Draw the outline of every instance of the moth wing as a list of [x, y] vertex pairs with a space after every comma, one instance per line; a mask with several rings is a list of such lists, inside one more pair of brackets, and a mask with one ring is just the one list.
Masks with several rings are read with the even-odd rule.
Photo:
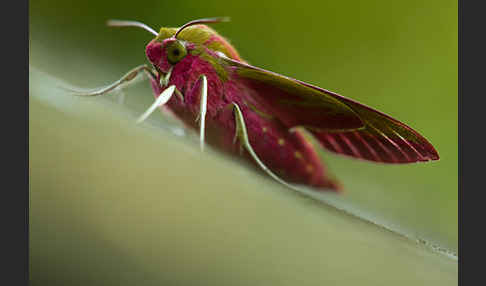
[[387, 163], [408, 163], [422, 161], [439, 160], [438, 153], [430, 143], [417, 132], [405, 124], [385, 114], [360, 103], [327, 90], [272, 72], [224, 57], [221, 59], [228, 65], [236, 78], [245, 85], [256, 92], [250, 93], [253, 99], [260, 104], [258, 108], [263, 108], [270, 114], [276, 117], [289, 128], [298, 127], [304, 127], [319, 141], [321, 145], [332, 152], [371, 161]]
[[254, 67], [241, 62], [224, 57], [222, 57], [223, 65], [229, 66], [232, 78], [237, 79], [238, 83], [249, 87], [248, 92], [250, 102], [255, 108], [272, 117], [276, 117], [286, 126], [290, 128], [299, 126], [303, 126], [311, 128], [317, 128], [321, 130], [353, 130], [364, 128], [364, 123], [356, 113], [347, 105], [332, 95], [324, 93], [309, 86], [304, 85], [297, 81], [279, 74]]

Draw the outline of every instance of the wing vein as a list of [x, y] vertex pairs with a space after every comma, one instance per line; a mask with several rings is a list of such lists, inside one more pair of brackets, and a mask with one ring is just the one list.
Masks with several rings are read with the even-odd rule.
[[406, 159], [410, 161], [410, 159], [409, 157], [397, 143], [390, 139], [387, 135], [377, 128], [370, 124], [367, 125], [371, 127], [374, 129], [384, 138], [397, 149], [399, 150], [401, 154], [403, 154]]
[[425, 160], [425, 157], [414, 147], [406, 140], [397, 132], [391, 128], [389, 127], [388, 127], [390, 130], [408, 146], [417, 154], [418, 154], [419, 158], [422, 158], [420, 159]]
[[390, 149], [387, 147], [379, 140], [376, 137], [372, 136], [371, 136], [376, 142], [385, 152], [386, 153], [390, 156], [392, 162], [397, 162], [399, 161]]
[[325, 134], [326, 137], [331, 145], [335, 148], [336, 152], [341, 153], [343, 153], [343, 150], [342, 149], [332, 136], [331, 136], [327, 134]]
[[353, 133], [358, 140], [362, 142], [374, 158], [376, 161], [381, 162], [382, 160], [378, 155], [374, 149], [366, 142], [359, 133], [360, 132], [355, 131]]
[[352, 152], [356, 157], [360, 158], [364, 158], [357, 149], [356, 147], [344, 134], [340, 133], [338, 134], [341, 138], [350, 148]]

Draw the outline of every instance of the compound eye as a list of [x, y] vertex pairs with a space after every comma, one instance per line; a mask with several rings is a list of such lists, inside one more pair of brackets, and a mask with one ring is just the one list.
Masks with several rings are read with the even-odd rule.
[[167, 58], [169, 62], [173, 65], [180, 61], [181, 60], [186, 56], [187, 52], [187, 51], [183, 43], [177, 40], [168, 45], [167, 48]]

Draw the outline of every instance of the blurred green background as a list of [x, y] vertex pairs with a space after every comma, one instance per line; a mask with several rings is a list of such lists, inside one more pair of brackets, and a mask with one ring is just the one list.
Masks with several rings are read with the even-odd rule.
[[147, 82], [126, 89], [126, 104], [121, 106], [104, 99], [79, 99], [58, 88], [60, 81], [84, 88], [92, 88], [113, 82], [130, 69], [145, 62], [144, 48], [152, 35], [137, 28], [115, 29], [105, 27], [105, 21], [110, 18], [142, 21], [157, 30], [162, 26], [179, 26], [192, 19], [230, 15], [232, 22], [212, 25], [216, 30], [227, 37], [249, 63], [326, 88], [376, 108], [410, 125], [431, 141], [442, 158], [436, 162], [398, 166], [383, 165], [357, 161], [325, 153], [322, 157], [345, 186], [345, 195], [323, 199], [386, 227], [457, 252], [457, 160], [457, 1], [253, 1], [30, 1], [30, 117], [31, 279], [34, 284], [170, 284], [288, 284], [325, 282], [342, 285], [410, 284], [439, 285], [456, 283], [457, 264], [416, 244], [296, 195], [238, 162], [211, 151], [201, 154], [192, 136], [180, 137], [159, 126], [174, 126], [159, 114], [151, 117], [152, 127], [134, 127], [131, 120], [152, 102], [152, 94]]

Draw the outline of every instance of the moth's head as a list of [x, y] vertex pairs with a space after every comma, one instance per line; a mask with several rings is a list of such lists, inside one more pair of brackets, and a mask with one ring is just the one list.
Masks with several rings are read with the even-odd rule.
[[204, 48], [216, 53], [221, 52], [226, 56], [237, 60], [241, 60], [235, 49], [222, 37], [215, 31], [209, 27], [202, 24], [227, 21], [227, 18], [211, 18], [209, 19], [202, 19], [189, 22], [179, 28], [160, 28], [159, 34], [143, 23], [128, 21], [120, 21], [112, 20], [107, 23], [111, 26], [134, 26], [142, 28], [150, 32], [156, 36], [153, 40], [148, 43], [146, 47], [146, 55], [148, 59], [159, 72], [167, 73], [171, 68], [181, 62], [189, 55], [197, 55], [201, 53]]
[[157, 38], [151, 41], [146, 47], [146, 55], [149, 60], [156, 69], [165, 73], [173, 66], [177, 64], [187, 56], [188, 50], [193, 49], [192, 45], [188, 45], [188, 43], [184, 41], [171, 37], [159, 41]]

